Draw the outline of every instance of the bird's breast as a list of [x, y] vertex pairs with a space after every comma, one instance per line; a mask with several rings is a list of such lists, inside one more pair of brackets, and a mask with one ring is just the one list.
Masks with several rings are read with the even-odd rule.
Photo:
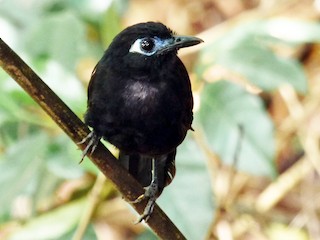
[[138, 100], [136, 101], [143, 100], [152, 98], [160, 91], [156, 87], [149, 84], [147, 84], [139, 82], [135, 82], [131, 84], [130, 83], [127, 87], [126, 85], [126, 90], [125, 94], [128, 95], [129, 99], [134, 100]]
[[136, 108], [136, 110], [140, 109], [142, 111], [151, 111], [152, 109], [157, 107], [157, 105], [161, 99], [162, 92], [163, 90], [161, 86], [159, 86], [148, 83], [141, 82], [137, 81], [138, 82], [134, 82], [128, 83], [125, 88], [122, 95], [123, 98], [126, 106], [130, 108]]

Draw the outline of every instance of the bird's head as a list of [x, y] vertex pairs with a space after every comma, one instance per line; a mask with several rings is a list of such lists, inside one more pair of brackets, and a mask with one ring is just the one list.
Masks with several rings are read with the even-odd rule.
[[161, 59], [167, 59], [167, 57], [176, 56], [177, 51], [178, 49], [196, 45], [203, 42], [200, 38], [189, 36], [183, 36], [175, 35], [171, 30], [161, 23], [157, 22], [147, 22], [133, 25], [125, 29], [116, 36], [106, 52], [111, 62], [117, 59], [122, 62], [118, 62], [122, 67], [143, 68], [153, 65], [157, 62], [161, 62]]

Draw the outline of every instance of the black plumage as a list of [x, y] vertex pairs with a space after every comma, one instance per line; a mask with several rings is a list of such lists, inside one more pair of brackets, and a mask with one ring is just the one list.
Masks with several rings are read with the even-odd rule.
[[184, 140], [187, 132], [191, 127], [193, 116], [192, 110], [193, 101], [189, 77], [185, 67], [176, 54], [179, 48], [195, 45], [201, 42], [200, 38], [181, 36], [177, 36], [162, 23], [148, 22], [134, 25], [125, 29], [116, 36], [96, 66], [93, 72], [88, 89], [88, 107], [85, 117], [85, 123], [94, 129], [85, 140], [91, 139], [83, 155], [87, 155], [90, 148], [94, 149], [97, 143], [102, 137], [120, 150], [119, 162], [146, 188], [145, 194], [138, 199], [149, 198], [149, 202], [141, 219], [147, 219], [151, 213], [156, 199], [161, 193], [164, 187], [173, 179], [175, 171], [174, 164], [177, 146]]

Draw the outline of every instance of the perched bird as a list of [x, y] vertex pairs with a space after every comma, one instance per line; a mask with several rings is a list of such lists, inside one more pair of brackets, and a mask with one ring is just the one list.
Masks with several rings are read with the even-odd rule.
[[147, 220], [152, 212], [156, 200], [165, 186], [171, 182], [175, 173], [175, 162], [176, 148], [184, 139], [188, 130], [192, 128], [193, 112], [192, 114], [193, 100], [189, 77], [185, 67], [177, 55], [178, 49], [195, 45], [201, 43], [201, 39], [194, 37], [176, 35], [163, 24], [156, 22], [146, 22], [137, 24], [126, 28], [116, 36], [93, 71], [88, 89], [88, 107], [85, 117], [85, 123], [94, 130], [82, 141], [89, 143], [83, 153], [83, 157], [91, 151], [92, 153], [102, 137], [120, 150], [119, 158], [120, 162], [145, 188], [145, 193], [134, 202], [147, 198], [148, 202], [139, 221]]

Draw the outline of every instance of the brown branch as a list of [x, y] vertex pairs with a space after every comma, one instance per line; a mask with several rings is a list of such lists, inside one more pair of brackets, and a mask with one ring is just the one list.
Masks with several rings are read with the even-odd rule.
[[[36, 74], [8, 45], [3, 42], [0, 37], [0, 66], [27, 92], [57, 124], [77, 145], [90, 131], [87, 127], [67, 106]], [[134, 200], [144, 192], [141, 186], [126, 170], [119, 165], [116, 158], [100, 142], [97, 148], [89, 159], [99, 168], [101, 172], [113, 182], [117, 188], [127, 200]], [[165, 239], [186, 239], [173, 223], [157, 205], [156, 205], [152, 214], [147, 223], [160, 238]], [[146, 202], [145, 201], [136, 204], [132, 204], [133, 208], [142, 215]], [[78, 144], [79, 148], [83, 150], [86, 144]], [[79, 152], [79, 159], [81, 154]]]

